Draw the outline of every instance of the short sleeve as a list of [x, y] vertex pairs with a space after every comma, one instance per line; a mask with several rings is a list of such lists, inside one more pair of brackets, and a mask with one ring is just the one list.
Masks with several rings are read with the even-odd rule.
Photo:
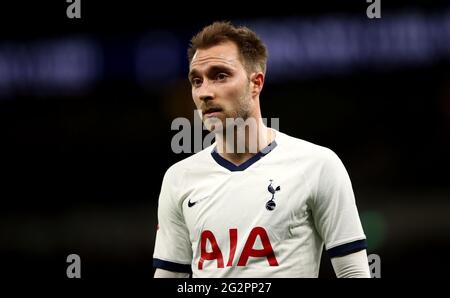
[[192, 250], [188, 230], [186, 226], [182, 212], [180, 200], [177, 196], [182, 177], [181, 173], [178, 173], [171, 167], [164, 176], [158, 202], [158, 226], [156, 235], [155, 246], [153, 257], [153, 267], [160, 268], [176, 272], [191, 272]]
[[366, 238], [360, 220], [350, 179], [346, 169], [340, 159], [333, 151], [326, 149], [323, 159], [320, 164], [320, 170], [318, 176], [318, 180], [315, 186], [315, 193], [311, 207], [315, 225], [318, 232], [324, 241], [326, 249], [330, 257], [335, 257], [349, 254], [367, 248]]

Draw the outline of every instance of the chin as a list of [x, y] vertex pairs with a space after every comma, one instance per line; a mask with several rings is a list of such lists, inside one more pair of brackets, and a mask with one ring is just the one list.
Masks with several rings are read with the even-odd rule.
[[223, 124], [221, 119], [214, 117], [210, 118], [207, 118], [203, 121], [206, 128], [208, 130], [211, 132], [219, 131], [222, 130]]

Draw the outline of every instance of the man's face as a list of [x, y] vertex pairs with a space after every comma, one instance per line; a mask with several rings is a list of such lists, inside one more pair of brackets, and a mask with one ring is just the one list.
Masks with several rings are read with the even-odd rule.
[[195, 54], [190, 65], [189, 79], [191, 83], [193, 100], [197, 108], [202, 111], [202, 117], [206, 127], [210, 130], [214, 130], [218, 120], [225, 126], [225, 118], [241, 118], [245, 120], [249, 117], [254, 106], [250, 90], [251, 83], [243, 64], [239, 58], [239, 54], [237, 46], [232, 42], [225, 42], [206, 49], [198, 49]]

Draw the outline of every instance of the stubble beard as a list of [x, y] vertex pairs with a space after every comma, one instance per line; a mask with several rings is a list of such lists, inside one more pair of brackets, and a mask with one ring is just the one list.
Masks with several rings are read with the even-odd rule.
[[[217, 149], [221, 152], [239, 152], [236, 147], [237, 145], [237, 139], [247, 139], [246, 135], [249, 134], [248, 129], [246, 126], [247, 120], [252, 117], [252, 104], [248, 85], [245, 90], [238, 99], [236, 109], [232, 111], [224, 112], [224, 118], [220, 119], [215, 118], [217, 122], [210, 131], [214, 132], [215, 136], [227, 141], [222, 144], [225, 147]], [[255, 125], [252, 125], [250, 130], [253, 131], [256, 129]], [[252, 124], [255, 121], [251, 121]]]
[[[237, 108], [233, 111], [222, 111], [224, 118], [222, 119], [214, 117], [205, 120], [204, 123], [207, 129], [212, 132], [219, 133], [225, 133], [224, 128], [240, 119], [246, 121], [251, 115], [251, 111], [252, 107], [251, 98], [249, 90], [249, 85], [246, 85], [245, 90], [242, 95], [238, 99], [238, 104]], [[228, 123], [226, 122], [229, 118]]]

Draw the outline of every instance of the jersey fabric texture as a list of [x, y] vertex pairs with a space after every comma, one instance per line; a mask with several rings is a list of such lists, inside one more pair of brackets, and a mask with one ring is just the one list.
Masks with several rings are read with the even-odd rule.
[[349, 175], [338, 156], [329, 149], [276, 131], [275, 140], [245, 163], [237, 166], [221, 157], [216, 151], [215, 144], [171, 166], [164, 175], [158, 206], [158, 222], [153, 259], [154, 267], [180, 272], [192, 272], [192, 277], [243, 277], [318, 277], [323, 246], [331, 257], [346, 255], [366, 248], [366, 239], [360, 220]]

